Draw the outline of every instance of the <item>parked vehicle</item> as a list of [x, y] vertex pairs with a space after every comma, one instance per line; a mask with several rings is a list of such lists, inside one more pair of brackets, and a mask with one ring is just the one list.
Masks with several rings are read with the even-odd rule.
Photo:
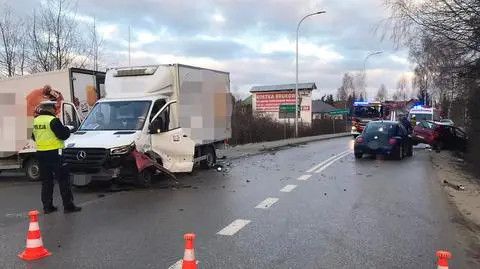
[[[88, 113], [99, 97], [104, 83], [106, 73], [74, 68], [64, 70], [39, 73], [0, 80], [0, 93], [2, 101], [6, 101], [2, 106], [2, 116], [3, 126], [0, 126], [0, 130], [3, 134], [0, 146], [0, 171], [24, 168], [29, 180], [38, 180], [40, 176], [38, 162], [35, 156], [35, 143], [31, 139], [33, 120], [36, 108], [42, 101], [48, 100], [57, 101], [57, 115], [64, 124], [74, 124], [75, 120], [81, 121]], [[51, 87], [43, 87], [47, 84]]]
[[85, 120], [74, 134], [67, 140], [63, 155], [73, 177], [73, 185], [84, 186], [95, 180], [111, 180], [116, 177], [125, 180], [131, 180], [141, 186], [150, 186], [155, 170], [146, 169], [139, 173], [131, 153], [136, 150], [144, 153], [168, 170], [173, 173], [191, 172], [195, 164], [209, 169], [214, 166], [216, 161], [215, 147], [231, 137], [232, 97], [230, 91], [230, 73], [178, 64], [161, 65], [107, 69], [105, 89], [107, 98], [99, 100]]
[[408, 116], [408, 120], [411, 121], [413, 116], [415, 116], [416, 122], [417, 123], [423, 120], [439, 121], [440, 119], [440, 110], [438, 109], [426, 107], [418, 106], [416, 106], [411, 109], [410, 110]]
[[450, 125], [454, 125], [454, 122], [450, 119], [440, 119], [439, 122], [445, 124]]
[[355, 158], [359, 159], [363, 157], [364, 154], [379, 154], [392, 156], [398, 160], [402, 159], [406, 156], [413, 156], [413, 147], [411, 137], [401, 123], [394, 121], [371, 121], [366, 126], [361, 135], [360, 135], [355, 139], [354, 148], [354, 152]]
[[451, 125], [447, 124], [443, 124], [439, 122], [429, 121], [422, 121], [414, 127], [412, 135], [415, 144], [422, 143], [430, 145], [435, 149], [451, 149], [456, 150], [465, 151], [467, 146], [467, 136], [465, 132], [458, 127]]

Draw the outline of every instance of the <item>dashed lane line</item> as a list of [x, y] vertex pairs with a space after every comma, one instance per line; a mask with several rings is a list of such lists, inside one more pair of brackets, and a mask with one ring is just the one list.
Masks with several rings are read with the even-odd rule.
[[255, 208], [260, 209], [267, 209], [269, 208], [280, 199], [278, 198], [268, 197], [263, 201], [258, 204]]
[[350, 151], [345, 152], [347, 153], [342, 154], [336, 158], [327, 163], [321, 167], [317, 170], [316, 169], [315, 173], [319, 173], [321, 172], [333, 164], [337, 161], [348, 155], [349, 155]]
[[316, 165], [305, 172], [307, 173], [311, 173], [331, 161], [339, 156], [340, 156], [346, 153], [350, 152], [350, 150], [347, 150], [331, 157], [317, 165]]
[[235, 234], [252, 221], [248, 220], [242, 219], [237, 219], [224, 228], [218, 232], [216, 233], [219, 235], [232, 236]]
[[301, 180], [304, 181], [309, 179], [312, 175], [306, 174], [304, 175], [303, 175], [297, 178], [297, 180]]
[[298, 186], [296, 185], [287, 185], [280, 190], [282, 192], [287, 192], [287, 193], [292, 191], [293, 190]]

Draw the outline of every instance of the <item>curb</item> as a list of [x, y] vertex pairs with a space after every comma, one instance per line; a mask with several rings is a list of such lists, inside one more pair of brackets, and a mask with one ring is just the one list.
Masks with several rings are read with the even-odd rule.
[[[294, 146], [311, 143], [311, 142], [315, 142], [333, 139], [346, 137], [351, 136], [350, 132], [342, 133], [329, 136], [330, 135], [326, 135], [323, 137], [307, 137], [297, 138], [300, 139], [304, 138], [307, 141], [293, 141], [283, 145], [275, 146], [269, 146], [271, 147], [265, 146], [257, 150], [257, 152], [251, 153], [240, 154], [240, 156], [228, 157], [224, 155], [217, 159], [221, 159], [234, 160], [257, 155], [265, 154], [269, 152], [276, 151], [289, 148]], [[269, 142], [277, 142], [275, 141], [266, 141]], [[312, 139], [307, 139], [307, 138], [311, 138]], [[281, 140], [276, 140], [279, 141], [283, 141]]]

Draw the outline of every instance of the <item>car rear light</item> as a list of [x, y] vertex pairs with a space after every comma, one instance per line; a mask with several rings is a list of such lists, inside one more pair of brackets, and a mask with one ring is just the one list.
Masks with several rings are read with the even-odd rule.
[[393, 138], [390, 138], [388, 142], [389, 142], [390, 145], [395, 145], [397, 142], [397, 140]]
[[364, 141], [365, 140], [361, 137], [357, 137], [356, 140], [357, 143], [363, 143]]

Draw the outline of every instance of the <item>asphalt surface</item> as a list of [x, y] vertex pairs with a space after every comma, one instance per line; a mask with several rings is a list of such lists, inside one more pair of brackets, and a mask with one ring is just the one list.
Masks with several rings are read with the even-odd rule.
[[[351, 137], [313, 143], [276, 152], [227, 162], [224, 171], [198, 171], [191, 175], [180, 176], [183, 187], [171, 189], [169, 181], [160, 181], [154, 189], [109, 193], [100, 188], [76, 191], [76, 201], [85, 207], [81, 213], [66, 215], [60, 212], [46, 216], [40, 216], [40, 225], [44, 245], [53, 255], [27, 264], [16, 256], [24, 250], [28, 224], [27, 211], [40, 208], [40, 185], [7, 175], [0, 175], [0, 254], [1, 268], [11, 269], [110, 268], [169, 268], [183, 257], [184, 243], [183, 234], [189, 232], [196, 233], [195, 250], [200, 268], [224, 269], [243, 268], [436, 268], [435, 250], [446, 249], [452, 252], [451, 268], [479, 268], [480, 263], [475, 258], [478, 252], [469, 240], [471, 231], [465, 229], [443, 191], [433, 176], [428, 160], [429, 152], [424, 149], [416, 149], [413, 157], [398, 161], [371, 159], [355, 160], [351, 151], [353, 146]], [[236, 228], [229, 226], [232, 222], [242, 225]], [[337, 155], [348, 150], [345, 156]]]

